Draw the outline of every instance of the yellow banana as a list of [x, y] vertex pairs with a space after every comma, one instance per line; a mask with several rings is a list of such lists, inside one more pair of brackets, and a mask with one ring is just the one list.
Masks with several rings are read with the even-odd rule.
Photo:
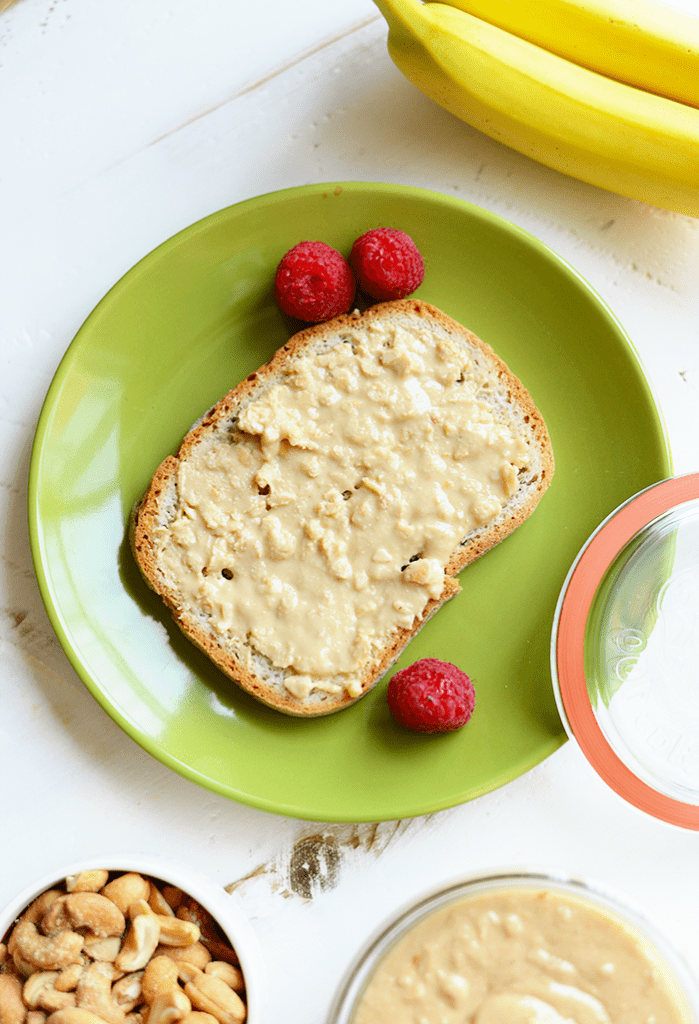
[[699, 18], [650, 0], [534, 0], [444, 0], [450, 5], [510, 32], [574, 62], [615, 79], [699, 108]]
[[397, 67], [428, 96], [466, 122], [504, 144], [556, 170], [617, 193], [699, 218], [699, 110], [618, 82], [577, 65], [453, 7], [440, 3], [423, 4], [416, 0], [374, 0], [389, 23], [388, 49]]

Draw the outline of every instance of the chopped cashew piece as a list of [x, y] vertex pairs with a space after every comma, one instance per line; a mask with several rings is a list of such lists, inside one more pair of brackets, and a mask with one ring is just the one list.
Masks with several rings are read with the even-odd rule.
[[123, 933], [126, 926], [124, 915], [112, 901], [99, 893], [89, 892], [77, 892], [64, 895], [56, 899], [42, 920], [41, 927], [45, 934], [50, 935], [61, 929], [70, 928], [74, 930], [87, 929], [93, 936], [102, 937], [118, 936]]
[[207, 974], [190, 965], [178, 964], [178, 971], [180, 979], [185, 982], [184, 990], [195, 1009], [202, 1010], [214, 1016], [220, 1024], [240, 1024], [245, 1020], [247, 1013], [246, 1006], [238, 994], [218, 978]]
[[109, 874], [107, 870], [96, 869], [83, 871], [71, 876], [67, 876], [65, 881], [67, 893], [78, 892], [98, 892], [104, 887], [108, 880]]
[[22, 982], [18, 977], [4, 972], [0, 977], [0, 1024], [24, 1024], [27, 1011], [22, 998]]

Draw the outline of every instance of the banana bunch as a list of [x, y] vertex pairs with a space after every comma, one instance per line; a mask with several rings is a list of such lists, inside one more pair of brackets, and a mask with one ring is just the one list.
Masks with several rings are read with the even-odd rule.
[[[552, 168], [607, 190], [699, 218], [699, 32], [692, 18], [695, 41], [676, 42], [675, 51], [684, 54], [674, 62], [650, 41], [672, 42], [673, 17], [647, 0], [608, 0], [609, 8], [603, 8], [603, 0], [538, 0], [534, 6], [529, 0], [450, 0], [450, 4], [417, 0], [374, 0], [389, 24], [388, 50], [395, 64], [421, 91], [461, 119], [500, 142]], [[562, 40], [577, 33], [574, 11], [584, 14], [602, 39], [606, 29], [622, 32], [621, 19], [607, 12], [623, 7], [635, 13], [625, 24], [638, 29], [636, 59], [615, 55], [614, 35], [606, 45], [607, 64], [600, 71], [591, 69], [592, 61], [570, 48], [563, 57], [540, 43], [547, 43], [565, 52]], [[632, 85], [620, 79], [625, 66], [645, 62], [644, 69], [668, 95], [657, 95], [637, 74]], [[512, 32], [459, 8], [479, 9], [493, 19], [500, 17]], [[537, 18], [537, 42], [522, 37], [529, 16]], [[589, 52], [605, 55], [605, 47], [596, 45], [594, 32], [584, 44]], [[684, 78], [681, 102], [668, 94]], [[539, 5], [552, 12], [539, 24]], [[663, 28], [652, 29], [652, 13]], [[643, 20], [634, 17], [641, 8], [646, 13]], [[576, 62], [586, 58], [589, 68]]]
[[529, 0], [445, 0], [449, 5], [486, 21], [576, 63], [617, 80], [699, 108], [699, 19], [651, 0], [536, 0], [535, 5]]

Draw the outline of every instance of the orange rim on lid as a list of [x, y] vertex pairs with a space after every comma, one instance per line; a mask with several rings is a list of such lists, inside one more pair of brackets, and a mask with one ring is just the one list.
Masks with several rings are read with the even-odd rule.
[[614, 560], [637, 534], [659, 517], [685, 503], [699, 498], [699, 473], [665, 480], [648, 488], [629, 499], [606, 519], [584, 545], [570, 571], [561, 593], [556, 614], [552, 650], [552, 671], [558, 704], [566, 727], [595, 771], [623, 799], [657, 819], [688, 829], [699, 830], [699, 805], [683, 802], [655, 789], [631, 770], [613, 750], [598, 721], [591, 703], [585, 672], [585, 638], [587, 624], [596, 594]]

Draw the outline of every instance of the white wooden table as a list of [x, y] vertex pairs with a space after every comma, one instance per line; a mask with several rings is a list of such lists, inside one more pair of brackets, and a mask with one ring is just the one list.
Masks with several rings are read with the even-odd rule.
[[[241, 199], [290, 185], [351, 179], [411, 184], [462, 197], [517, 223], [553, 248], [591, 283], [621, 321], [639, 351], [664, 413], [677, 475], [699, 469], [699, 221], [645, 206], [556, 174], [478, 134], [429, 102], [402, 77], [387, 57], [385, 24], [370, 0], [244, 3], [240, 0], [120, 0], [20, 0], [0, 12], [0, 517], [4, 523], [0, 583], [0, 778], [2, 782], [0, 905], [55, 864], [85, 854], [130, 850], [167, 853], [192, 863], [235, 893], [261, 939], [269, 977], [269, 1022], [321, 1022], [350, 958], [384, 917], [413, 894], [460, 874], [512, 865], [560, 868], [598, 880], [639, 903], [699, 966], [699, 835], [664, 825], [627, 806], [599, 780], [572, 742], [519, 780], [465, 805], [421, 818], [370, 825], [328, 825], [287, 819], [236, 804], [195, 786], [152, 759], [111, 721], [80, 682], [59, 645], [43, 607], [32, 566], [26, 520], [27, 473], [34, 427], [54, 370], [83, 320], [114, 282], [148, 251], [189, 223]], [[338, 852], [336, 872], [325, 855], [328, 842]]]

